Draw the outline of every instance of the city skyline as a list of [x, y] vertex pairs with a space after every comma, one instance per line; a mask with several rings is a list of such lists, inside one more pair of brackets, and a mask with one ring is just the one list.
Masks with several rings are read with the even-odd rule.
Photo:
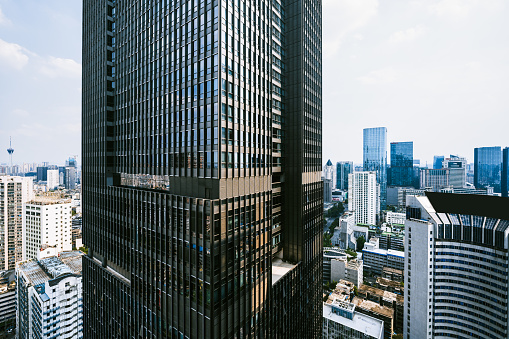
[[[434, 155], [458, 154], [472, 163], [474, 147], [508, 146], [503, 130], [508, 118], [503, 109], [508, 103], [502, 92], [502, 82], [509, 74], [509, 69], [503, 62], [509, 53], [508, 48], [500, 42], [508, 40], [509, 24], [503, 20], [509, 13], [509, 5], [502, 1], [414, 1], [404, 4], [371, 0], [325, 0], [324, 5], [324, 117], [323, 160], [362, 162], [362, 132], [364, 128], [384, 126], [388, 129], [388, 141], [414, 141], [414, 158], [431, 165]], [[0, 101], [0, 163], [9, 163], [8, 152], [9, 136], [13, 136], [13, 163], [49, 161], [58, 164], [73, 154], [81, 154], [80, 120], [81, 62], [81, 2], [47, 1], [43, 3], [32, 0], [20, 2], [0, 0], [0, 74], [5, 81], [0, 82], [0, 91], [11, 100]], [[416, 116], [427, 117], [422, 123], [415, 124]], [[348, 147], [337, 147], [348, 139]], [[25, 100], [28, 92], [33, 100]], [[341, 139], [336, 139], [341, 128]]]

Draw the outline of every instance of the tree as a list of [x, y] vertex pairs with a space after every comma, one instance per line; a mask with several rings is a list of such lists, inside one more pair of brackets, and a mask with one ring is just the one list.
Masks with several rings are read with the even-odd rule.
[[340, 216], [344, 213], [344, 207], [342, 203], [341, 202], [336, 204], [327, 211], [327, 215], [326, 216], [330, 218], [337, 218]]
[[363, 248], [366, 240], [365, 240], [364, 236], [360, 236], [357, 240], [357, 250], [358, 252], [362, 251]]
[[329, 227], [329, 231], [332, 235], [334, 233], [334, 229], [339, 226], [339, 220], [338, 218], [334, 220]]
[[331, 238], [332, 236], [330, 234], [326, 233], [323, 236], [323, 247], [332, 247]]

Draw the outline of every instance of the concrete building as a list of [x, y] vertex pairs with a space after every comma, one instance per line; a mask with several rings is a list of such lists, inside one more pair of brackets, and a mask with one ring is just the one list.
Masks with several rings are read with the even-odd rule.
[[387, 250], [379, 248], [379, 238], [371, 238], [370, 241], [365, 243], [362, 251], [363, 255], [364, 268], [368, 271], [376, 275], [382, 275], [383, 269], [385, 267], [393, 268], [400, 270], [404, 270], [404, 266], [405, 262], [404, 252], [389, 249]]
[[426, 196], [412, 197], [408, 200], [406, 228], [407, 236], [405, 244], [405, 283], [404, 338], [410, 339], [463, 338], [509, 338], [508, 298], [509, 280], [507, 269], [509, 265], [509, 198], [475, 195], [427, 193]]
[[354, 212], [355, 219], [355, 223], [358, 223], [375, 225], [377, 220], [377, 215], [380, 209], [380, 191], [379, 186], [377, 183], [377, 176], [376, 172], [370, 171], [368, 172], [364, 171], [362, 172], [355, 172], [349, 175], [348, 209]]
[[47, 186], [48, 190], [53, 190], [58, 188], [59, 184], [59, 173], [58, 169], [48, 169], [47, 172]]
[[334, 259], [340, 258], [344, 258], [346, 260], [347, 256], [343, 249], [342, 250], [335, 248], [324, 248], [323, 251], [323, 269], [322, 273], [323, 283], [332, 281], [331, 276], [331, 261]]
[[23, 212], [23, 260], [37, 259], [41, 249], [53, 248], [56, 253], [72, 250], [71, 205], [71, 201], [48, 196], [36, 197], [24, 205]]
[[404, 251], [404, 234], [400, 233], [387, 232], [383, 232], [380, 234], [376, 234], [375, 237], [379, 239], [379, 248], [382, 249], [387, 250]]
[[403, 270], [399, 270], [387, 267], [386, 266], [383, 270], [382, 275], [383, 278], [389, 280], [395, 281], [399, 283], [399, 282], [403, 282], [404, 272]]
[[383, 334], [383, 339], [390, 339], [392, 338], [394, 322], [394, 311], [391, 307], [383, 306], [376, 302], [357, 297], [354, 297], [351, 302], [351, 303], [355, 305], [358, 312], [379, 320], [383, 322], [384, 329]]
[[337, 300], [328, 300], [323, 306], [323, 324], [322, 339], [329, 339], [347, 338], [352, 339], [380, 339], [384, 338], [384, 323], [380, 320], [355, 311], [355, 304]]
[[387, 211], [386, 216], [386, 223], [391, 225], [393, 224], [404, 225], [406, 219], [406, 215], [405, 213], [401, 213], [389, 211]]
[[16, 302], [15, 279], [15, 270], [9, 270], [7, 271], [0, 271], [0, 338], [4, 338], [9, 330], [14, 329], [16, 324]]
[[353, 259], [349, 260], [345, 257], [333, 258], [330, 261], [330, 281], [338, 281], [343, 280], [348, 281], [359, 287], [363, 284], [363, 264], [362, 260]]
[[23, 204], [33, 198], [33, 179], [29, 177], [3, 176], [0, 177], [0, 270], [9, 270], [14, 269], [16, 262], [22, 261], [23, 255]]
[[328, 179], [332, 181], [332, 187], [334, 188], [336, 185], [336, 175], [335, 171], [334, 166], [330, 159], [329, 159], [323, 169], [323, 175], [325, 179]]
[[82, 271], [82, 251], [61, 252], [58, 257], [52, 257], [39, 260], [32, 260], [20, 263], [16, 269], [17, 282], [16, 286], [17, 310], [17, 331], [19, 339], [44, 338], [83, 338]]
[[[358, 298], [374, 302], [383, 307], [386, 307], [393, 310], [392, 322], [393, 328], [393, 332], [399, 333], [403, 333], [404, 300], [403, 295], [399, 295], [391, 292], [365, 285], [359, 287], [358, 292]], [[385, 327], [389, 326], [385, 323]], [[376, 310], [376, 307], [372, 308]]]
[[324, 178], [323, 180], [324, 192], [324, 203], [328, 203], [332, 202], [332, 195], [333, 183], [332, 179], [328, 179]]
[[404, 208], [406, 205], [406, 197], [414, 195], [424, 195], [426, 189], [417, 189], [409, 187], [388, 187], [387, 192], [387, 201], [388, 205], [395, 206], [399, 208]]
[[444, 159], [443, 164], [443, 168], [449, 169], [449, 185], [454, 188], [460, 189], [466, 187], [467, 167], [467, 159], [452, 155], [448, 158]]

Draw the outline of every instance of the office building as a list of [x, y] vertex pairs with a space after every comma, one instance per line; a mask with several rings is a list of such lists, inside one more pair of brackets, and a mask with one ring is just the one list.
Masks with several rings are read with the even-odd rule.
[[7, 338], [8, 332], [15, 333], [14, 331], [16, 324], [16, 307], [15, 274], [15, 270], [10, 270], [6, 271], [0, 271], [0, 338]]
[[433, 169], [442, 169], [443, 167], [443, 161], [445, 160], [445, 156], [434, 156], [433, 165]]
[[332, 281], [331, 280], [331, 261], [338, 258], [347, 258], [347, 256], [344, 251], [337, 248], [331, 248], [325, 247], [323, 250], [323, 272], [322, 276], [323, 280], [324, 283]]
[[18, 339], [41, 338], [83, 338], [83, 326], [82, 277], [82, 251], [61, 252], [58, 257], [55, 256], [39, 260], [32, 260], [20, 263], [16, 269], [17, 327]]
[[355, 219], [355, 223], [360, 223], [364, 224], [375, 225], [377, 220], [377, 215], [379, 210], [380, 200], [380, 190], [376, 180], [377, 175], [376, 172], [362, 172], [354, 172], [349, 175], [348, 210], [354, 212]]
[[83, 140], [82, 173], [83, 241], [90, 249], [84, 261], [84, 338], [180, 337], [199, 338], [266, 337], [292, 337], [315, 338], [321, 335], [322, 301], [321, 296], [323, 211], [321, 121], [321, 3], [305, 0], [221, 2], [211, 0], [174, 2], [159, 0], [143, 3], [136, 1], [111, 2], [85, 0], [83, 8]]
[[0, 270], [9, 270], [14, 269], [16, 262], [22, 261], [23, 249], [23, 204], [32, 199], [34, 194], [33, 189], [33, 179], [29, 177], [6, 176], [0, 175]]
[[332, 179], [325, 179], [324, 177], [323, 181], [324, 193], [324, 203], [328, 203], [332, 202], [332, 195], [333, 183]]
[[455, 168], [445, 168], [437, 170], [431, 169], [424, 169], [420, 171], [420, 189], [425, 190], [436, 192], [440, 192], [441, 189], [448, 188], [461, 189], [465, 187], [465, 183], [466, 177], [465, 173], [463, 169]]
[[406, 205], [406, 197], [412, 195], [423, 195], [425, 191], [424, 189], [419, 189], [404, 187], [388, 187], [387, 192], [387, 201], [388, 205], [394, 206], [400, 208], [404, 208]]
[[390, 145], [390, 154], [391, 158], [390, 167], [390, 177], [388, 181], [390, 186], [398, 186], [403, 187], [412, 186], [413, 182], [413, 142], [392, 142]]
[[59, 184], [59, 173], [58, 169], [48, 169], [47, 172], [47, 186], [48, 190], [53, 190], [58, 188]]
[[47, 175], [48, 167], [46, 166], [40, 166], [38, 167], [37, 168], [37, 180], [38, 182], [43, 181], [47, 181]]
[[502, 197], [508, 197], [509, 195], [509, 147], [503, 148], [502, 167], [501, 188]]
[[449, 169], [449, 186], [456, 188], [462, 188], [466, 187], [467, 165], [467, 159], [452, 155], [448, 158], [444, 159], [443, 164], [443, 168]]
[[404, 338], [507, 338], [509, 322], [507, 309], [509, 284], [507, 270], [509, 263], [508, 253], [509, 233], [509, 202], [507, 198], [480, 195], [446, 194], [427, 192], [426, 196], [412, 197], [408, 199], [406, 228], [407, 236], [405, 243], [405, 297]]
[[330, 179], [332, 182], [334, 188], [336, 185], [336, 175], [333, 164], [332, 163], [330, 159], [329, 159], [323, 169], [323, 175], [325, 179]]
[[493, 147], [482, 147], [474, 149], [474, 186], [477, 188], [485, 188], [489, 186], [493, 187], [495, 192], [500, 193], [501, 191], [501, 176], [502, 154], [502, 149], [498, 146]]
[[42, 249], [53, 248], [56, 253], [72, 250], [71, 215], [71, 201], [53, 197], [42, 197], [36, 197], [24, 205], [23, 210], [23, 260], [37, 259], [39, 253]]
[[354, 172], [354, 167], [353, 162], [337, 162], [336, 167], [336, 188], [342, 190], [348, 190], [348, 175], [353, 172]]
[[[330, 265], [330, 282], [343, 280], [348, 281], [359, 287], [363, 284], [363, 264], [362, 260], [353, 259], [349, 260], [345, 256], [338, 258], [332, 258], [329, 263]], [[326, 264], [324, 260], [324, 272]]]
[[386, 202], [387, 194], [386, 196], [387, 180], [387, 128], [383, 127], [379, 127], [377, 128], [367, 128], [363, 130], [363, 167], [364, 171], [372, 171], [376, 172], [376, 180], [380, 187], [380, 201], [379, 210], [386, 210]]
[[355, 304], [338, 300], [328, 300], [323, 306], [323, 321], [322, 338], [327, 339], [345, 338], [356, 339], [380, 339], [384, 338], [384, 322], [380, 320], [361, 313], [355, 310]]
[[379, 246], [379, 238], [371, 238], [370, 241], [365, 243], [362, 252], [363, 254], [362, 259], [363, 257], [364, 268], [368, 271], [379, 276], [382, 275], [383, 269], [385, 267], [401, 270], [404, 270], [404, 266], [405, 262], [404, 252], [395, 250], [387, 249], [381, 249]]
[[386, 216], [386, 223], [391, 225], [393, 224], [404, 225], [406, 219], [406, 215], [405, 213], [401, 213], [389, 211], [387, 211]]

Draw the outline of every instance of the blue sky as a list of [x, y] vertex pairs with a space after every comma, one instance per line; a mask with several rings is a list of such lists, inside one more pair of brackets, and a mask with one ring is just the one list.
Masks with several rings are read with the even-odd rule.
[[[509, 43], [509, 2], [504, 0], [324, 0], [323, 115], [323, 161], [362, 161], [362, 129], [368, 127], [387, 126], [389, 141], [414, 141], [415, 158], [431, 162], [434, 154], [459, 154], [473, 161], [473, 148], [481, 146], [509, 146], [508, 128], [509, 124]], [[81, 60], [81, 0], [0, 0], [0, 164], [8, 161], [6, 150], [9, 136], [13, 136], [14, 163], [49, 161], [60, 165], [71, 155], [80, 154]]]

